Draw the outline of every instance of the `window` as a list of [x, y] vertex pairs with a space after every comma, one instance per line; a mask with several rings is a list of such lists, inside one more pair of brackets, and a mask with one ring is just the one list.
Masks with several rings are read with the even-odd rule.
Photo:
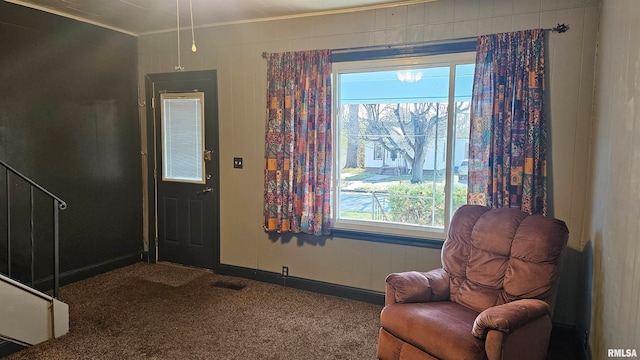
[[204, 151], [204, 93], [198, 92], [196, 93], [173, 94], [165, 93], [161, 94], [161, 117], [163, 152], [163, 166], [162, 181], [169, 181], [205, 184]]
[[384, 152], [383, 144], [375, 142], [377, 143], [374, 143], [374, 150], [373, 159], [376, 160], [383, 160]]
[[333, 192], [334, 228], [338, 229], [444, 240], [451, 214], [466, 201], [466, 180], [458, 177], [457, 167], [467, 156], [469, 137], [469, 114], [473, 80], [475, 52], [396, 59], [340, 62], [333, 63], [333, 81], [335, 89], [334, 132], [335, 139]]

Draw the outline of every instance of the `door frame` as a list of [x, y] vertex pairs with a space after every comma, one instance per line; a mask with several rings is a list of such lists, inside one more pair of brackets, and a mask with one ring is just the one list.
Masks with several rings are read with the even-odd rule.
[[[215, 116], [216, 120], [214, 126], [212, 143], [205, 147], [214, 151], [212, 161], [216, 178], [211, 185], [215, 194], [214, 201], [215, 216], [213, 220], [215, 238], [214, 243], [213, 266], [211, 270], [215, 271], [220, 265], [220, 198], [219, 121], [217, 79], [217, 70], [201, 70], [199, 71], [184, 71], [168, 73], [145, 74], [146, 100], [147, 173], [148, 209], [148, 229], [149, 233], [148, 258], [148, 263], [156, 263], [158, 259], [158, 225], [157, 202], [157, 148], [156, 129], [159, 119], [155, 119], [155, 108], [154, 99], [156, 94], [154, 82], [170, 81], [208, 80], [212, 82], [215, 98], [214, 102]], [[205, 104], [207, 99], [209, 95], [205, 95]]]

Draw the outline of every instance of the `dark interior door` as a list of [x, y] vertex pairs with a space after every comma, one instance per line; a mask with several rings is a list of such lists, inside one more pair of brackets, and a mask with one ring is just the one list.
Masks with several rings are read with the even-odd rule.
[[149, 198], [154, 197], [156, 218], [152, 219], [154, 209], [150, 207], [150, 235], [156, 241], [150, 241], [150, 255], [153, 260], [154, 246], [157, 242], [157, 260], [198, 267], [213, 269], [219, 261], [219, 190], [217, 82], [215, 71], [197, 71], [147, 75], [147, 89], [153, 121], [147, 121], [149, 128], [152, 123], [154, 128], [149, 130], [149, 143], [155, 145], [149, 152], [149, 167], [156, 169], [150, 177], [152, 184]]

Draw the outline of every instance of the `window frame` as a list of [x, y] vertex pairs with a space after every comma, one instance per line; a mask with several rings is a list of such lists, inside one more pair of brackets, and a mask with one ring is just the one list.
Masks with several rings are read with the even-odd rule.
[[[334, 147], [333, 163], [334, 167], [332, 178], [332, 202], [333, 222], [332, 235], [337, 236], [370, 241], [434, 248], [441, 248], [442, 244], [446, 238], [451, 215], [450, 210], [453, 205], [453, 185], [455, 166], [453, 160], [455, 129], [455, 112], [453, 107], [456, 101], [449, 101], [448, 105], [446, 145], [446, 158], [447, 170], [445, 176], [445, 213], [444, 226], [442, 230], [417, 225], [405, 224], [380, 224], [376, 225], [363, 221], [339, 218], [338, 205], [340, 198], [339, 190], [341, 150], [339, 146]], [[475, 41], [457, 47], [457, 50], [464, 49], [468, 51], [456, 51], [433, 54], [433, 53], [412, 54], [412, 56], [377, 56], [371, 57], [363, 56], [361, 51], [352, 59], [345, 58], [342, 53], [343, 62], [333, 62], [332, 79], [334, 85], [333, 96], [333, 138], [334, 144], [339, 144], [340, 130], [339, 108], [340, 90], [338, 79], [339, 74], [380, 70], [393, 70], [416, 66], [432, 67], [445, 65], [449, 67], [449, 99], [454, 100], [456, 65], [475, 63]]]

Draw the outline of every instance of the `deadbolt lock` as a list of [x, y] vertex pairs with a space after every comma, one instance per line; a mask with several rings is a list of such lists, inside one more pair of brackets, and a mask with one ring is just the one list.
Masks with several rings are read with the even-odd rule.
[[207, 161], [211, 161], [212, 159], [212, 150], [205, 150], [203, 156], [204, 160]]

